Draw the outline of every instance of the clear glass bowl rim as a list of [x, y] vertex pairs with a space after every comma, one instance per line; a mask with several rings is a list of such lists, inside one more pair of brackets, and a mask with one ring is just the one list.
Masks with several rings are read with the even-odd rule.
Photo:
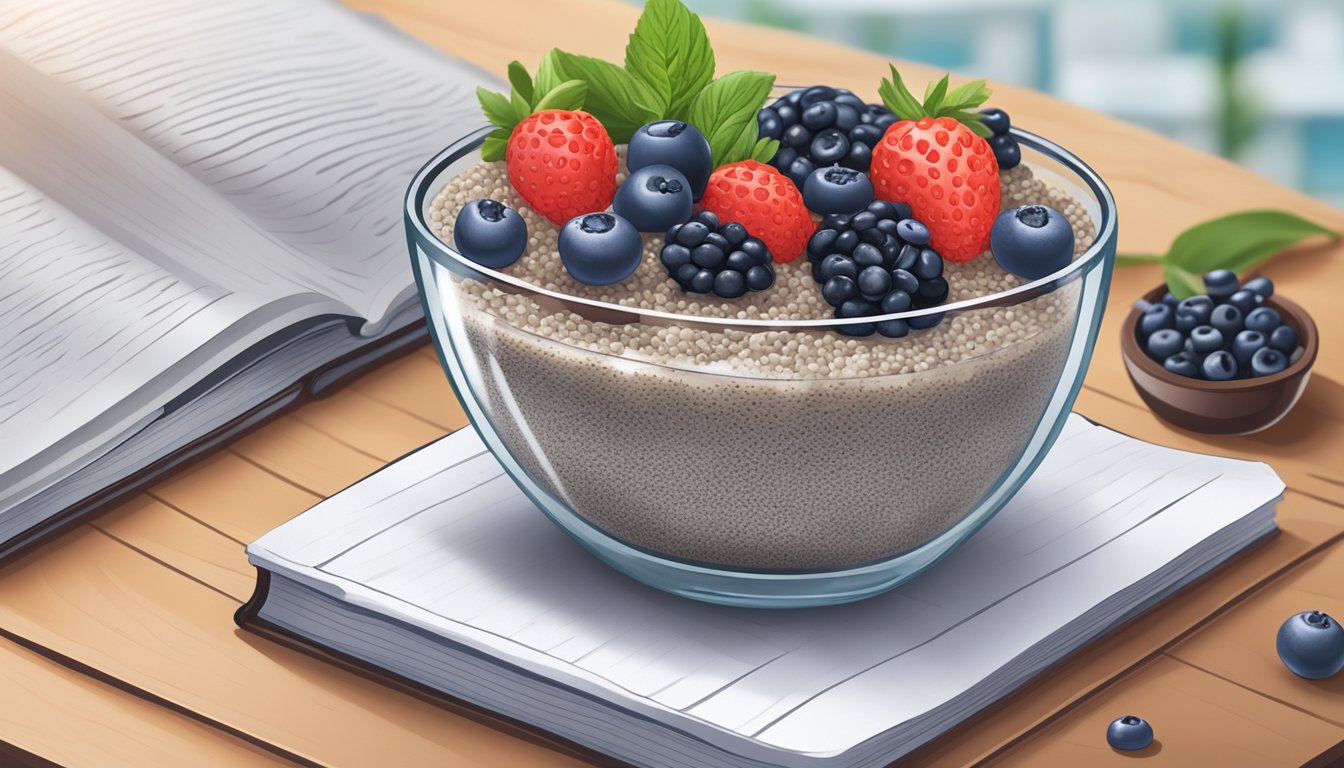
[[1115, 237], [1116, 221], [1114, 199], [1108, 187], [1091, 167], [1075, 155], [1049, 140], [1016, 127], [1009, 130], [1021, 145], [1032, 148], [1075, 174], [1098, 200], [1101, 219], [1094, 240], [1086, 252], [1057, 272], [1007, 290], [958, 302], [886, 315], [839, 319], [786, 320], [765, 318], [714, 317], [674, 313], [648, 308], [627, 306], [553, 291], [500, 271], [484, 267], [468, 259], [434, 234], [424, 214], [424, 201], [435, 189], [429, 188], [447, 168], [478, 148], [494, 127], [485, 126], [464, 136], [446, 147], [421, 167], [409, 185], [406, 197], [405, 221], [409, 222], [408, 235], [428, 255], [459, 274], [463, 271], [478, 279], [502, 282], [524, 292], [542, 296], [571, 305], [575, 304], [617, 317], [656, 320], [657, 324], [668, 324], [740, 329], [745, 331], [827, 329], [939, 314], [951, 314], [986, 308], [1017, 305], [1050, 292], [1086, 273], [1106, 256], [1108, 243]]

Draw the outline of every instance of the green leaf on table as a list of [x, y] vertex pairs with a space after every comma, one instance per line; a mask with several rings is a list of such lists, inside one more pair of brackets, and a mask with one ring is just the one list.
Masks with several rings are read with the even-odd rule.
[[715, 60], [711, 45], [701, 20], [678, 0], [649, 0], [639, 18], [625, 51], [625, 69], [648, 85], [660, 98], [665, 105], [663, 117], [682, 120], [693, 98], [714, 78]]
[[1200, 274], [1216, 269], [1225, 268], [1239, 273], [1250, 269], [1283, 250], [1311, 236], [1320, 235], [1338, 237], [1339, 233], [1287, 212], [1274, 210], [1254, 210], [1232, 214], [1201, 223], [1185, 231], [1176, 238], [1166, 256], [1167, 262], [1176, 265], [1189, 272]]
[[647, 84], [619, 66], [601, 59], [564, 52], [557, 49], [555, 53], [556, 72], [566, 80], [582, 80], [588, 85], [584, 109], [600, 121], [616, 144], [626, 143], [639, 127], [660, 117], [666, 108], [666, 101]]
[[774, 75], [751, 71], [736, 71], [724, 75], [711, 83], [694, 97], [689, 107], [687, 121], [696, 127], [705, 137], [710, 145], [715, 167], [749, 158], [758, 143], [757, 115], [774, 84]]
[[514, 93], [520, 95], [523, 100], [529, 104], [533, 103], [534, 98], [533, 81], [526, 69], [519, 61], [515, 60], [508, 65], [507, 73], [510, 84]]
[[539, 111], [551, 109], [566, 110], [578, 110], [584, 108], [588, 89], [587, 84], [581, 80], [568, 80], [553, 88], [536, 103], [533, 111]]

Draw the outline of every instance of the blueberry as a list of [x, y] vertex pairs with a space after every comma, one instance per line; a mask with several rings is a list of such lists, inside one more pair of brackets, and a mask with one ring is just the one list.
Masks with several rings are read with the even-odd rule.
[[1166, 291], [1162, 297], [1161, 302], [1170, 306], [1175, 309], [1179, 303], [1179, 300], [1170, 291]]
[[808, 241], [807, 252], [811, 257], [821, 257], [831, 253], [834, 244], [839, 235], [837, 230], [825, 226], [815, 231]]
[[931, 248], [921, 248], [914, 264], [910, 270], [914, 275], [922, 280], [928, 280], [942, 276], [944, 264], [942, 257]]
[[[813, 131], [819, 131], [833, 125], [837, 118], [837, 105], [832, 102], [823, 101], [811, 104], [803, 110], [800, 120], [801, 124]], [[857, 112], [854, 119], [857, 120]]]
[[859, 238], [858, 233], [852, 230], [846, 230], [839, 235], [833, 245], [834, 251], [839, 253], [848, 254], [852, 253], [859, 243]]
[[1179, 332], [1173, 329], [1162, 329], [1153, 333], [1147, 338], [1146, 347], [1147, 352], [1154, 360], [1161, 361], [1181, 351], [1185, 340], [1184, 336]]
[[454, 227], [454, 245], [458, 252], [466, 258], [487, 268], [498, 269], [509, 266], [516, 261], [526, 249], [528, 238], [526, 223], [517, 212], [501, 203], [490, 199], [478, 199], [467, 202], [458, 214]]
[[859, 294], [859, 289], [854, 279], [842, 275], [838, 275], [827, 280], [822, 288], [822, 294], [827, 303], [835, 307], [839, 307], [846, 302], [856, 298]]
[[1138, 320], [1138, 331], [1140, 336], [1145, 338], [1160, 329], [1173, 327], [1174, 321], [1174, 313], [1172, 307], [1163, 303], [1150, 305], [1143, 313]]
[[1277, 373], [1285, 369], [1288, 364], [1288, 358], [1281, 352], [1270, 347], [1263, 347], [1255, 352], [1251, 359], [1251, 375], [1256, 376], [1265, 376]]
[[797, 104], [784, 101], [780, 101], [775, 103], [772, 107], [780, 119], [782, 125], [786, 128], [798, 122], [800, 114]]
[[1233, 304], [1220, 304], [1214, 308], [1210, 315], [1209, 325], [1213, 325], [1226, 339], [1231, 339], [1245, 327], [1242, 313]]
[[858, 269], [853, 258], [840, 254], [830, 254], [821, 260], [818, 269], [823, 282], [835, 276], [844, 276], [852, 279], [857, 278]]
[[1208, 324], [1215, 304], [1207, 295], [1195, 295], [1180, 301], [1177, 306], [1177, 315], [1178, 321], [1182, 313], [1191, 314], [1197, 320], [1196, 325]]
[[892, 283], [891, 274], [880, 266], [868, 266], [860, 272], [856, 281], [860, 292], [867, 300], [880, 301], [888, 292], [891, 288]]
[[839, 130], [847, 133], [851, 130], [859, 125], [859, 111], [853, 105], [836, 102], [836, 117], [833, 125]]
[[920, 285], [920, 281], [909, 271], [902, 269], [894, 269], [892, 272], [892, 279], [893, 287], [903, 291], [913, 296], [918, 292]]
[[817, 169], [806, 180], [802, 191], [804, 203], [808, 209], [818, 213], [854, 213], [863, 209], [874, 201], [874, 187], [866, 174], [852, 169], [832, 166]]
[[1032, 280], [1039, 279], [1066, 267], [1072, 261], [1074, 246], [1073, 229], [1063, 214], [1047, 206], [1030, 205], [1001, 212], [992, 225], [990, 240], [991, 250], [999, 264], [1006, 270], [1021, 277]]
[[1144, 749], [1153, 743], [1154, 739], [1153, 727], [1139, 716], [1127, 715], [1113, 720], [1107, 730], [1107, 743], [1115, 749], [1128, 751]]
[[912, 305], [911, 295], [902, 290], [896, 289], [888, 292], [882, 299], [879, 305], [881, 312], [885, 314], [891, 314], [908, 311]]
[[988, 140], [1000, 170], [1007, 170], [1015, 167], [1021, 163], [1021, 152], [1019, 144], [1013, 136], [1005, 135], [994, 135]]
[[826, 129], [817, 134], [810, 144], [810, 154], [815, 164], [822, 165], [828, 165], [838, 163], [847, 156], [850, 148], [849, 141], [842, 132], [836, 129]]
[[612, 204], [613, 210], [616, 214], [625, 218], [641, 232], [662, 232], [675, 224], [688, 221], [692, 213], [692, 193], [686, 177], [677, 169], [667, 165], [648, 165], [632, 172], [616, 191]]
[[730, 299], [739, 297], [747, 292], [747, 283], [743, 273], [733, 269], [723, 269], [714, 277], [713, 292], [720, 297]]
[[821, 101], [829, 101], [835, 99], [839, 92], [834, 88], [822, 85], [817, 85], [803, 90], [799, 98], [799, 102], [802, 106], [806, 107]]
[[927, 226], [918, 220], [906, 217], [897, 223], [897, 235], [906, 243], [918, 246], [923, 246], [929, 243], [931, 234]]
[[1205, 325], [1194, 328], [1189, 334], [1189, 338], [1193, 351], [1200, 354], [1207, 354], [1222, 348], [1224, 341], [1224, 337], [1220, 330], [1211, 326]]
[[1243, 317], [1259, 305], [1260, 297], [1255, 293], [1246, 289], [1242, 289], [1231, 295], [1225, 302], [1235, 307], [1241, 312]]
[[807, 148], [812, 142], [814, 133], [800, 123], [792, 125], [785, 129], [781, 140], [783, 145], [787, 147], [798, 148]]
[[704, 210], [695, 215], [695, 220], [704, 225], [711, 234], [715, 230], [720, 227], [720, 221], [718, 217], [714, 212], [708, 210]]
[[999, 135], [1007, 133], [1010, 127], [1010, 119], [1007, 113], [1000, 109], [994, 108], [980, 111], [980, 118], [982, 123], [990, 130], [992, 134]]
[[868, 171], [871, 165], [871, 149], [866, 145], [861, 143], [851, 142], [848, 153], [839, 163], [845, 167], [864, 172]]
[[643, 250], [643, 241], [637, 229], [621, 216], [607, 213], [591, 213], [574, 217], [563, 226], [559, 234], [558, 249], [562, 263], [573, 278], [583, 283], [593, 285], [608, 285], [620, 282], [631, 275], [639, 266]]
[[1277, 311], [1269, 307], [1262, 306], [1255, 309], [1245, 317], [1245, 328], [1252, 330], [1256, 330], [1266, 334], [1271, 334], [1281, 323], [1281, 318]]
[[676, 242], [688, 248], [692, 248], [699, 245], [704, 242], [709, 233], [709, 228], [703, 223], [699, 221], [693, 221], [683, 225], [678, 231], [676, 237]]
[[1243, 371], [1252, 370], [1251, 361], [1254, 354], [1268, 343], [1267, 337], [1261, 332], [1250, 330], [1243, 330], [1236, 335], [1233, 341], [1232, 350], [1234, 357], [1237, 361], [1239, 369]]
[[782, 136], [783, 128], [783, 124], [779, 117], [778, 113], [768, 107], [763, 109], [759, 112], [757, 117], [758, 123], [758, 134], [759, 138], [769, 138], [778, 140]]
[[1204, 378], [1213, 381], [1226, 381], [1236, 378], [1238, 374], [1238, 365], [1231, 353], [1224, 350], [1217, 350], [1205, 357], [1201, 365], [1201, 372]]
[[1262, 276], [1258, 276], [1245, 282], [1242, 286], [1243, 289], [1248, 290], [1264, 298], [1268, 298], [1272, 296], [1274, 291], [1274, 284], [1270, 279]]
[[1279, 657], [1288, 669], [1298, 676], [1309, 679], [1325, 679], [1331, 677], [1344, 668], [1344, 627], [1327, 614], [1317, 611], [1306, 611], [1294, 615], [1284, 622], [1276, 635], [1276, 646]]
[[1173, 328], [1178, 331], [1184, 334], [1188, 333], [1197, 326], [1207, 324], [1208, 317], [1202, 317], [1195, 312], [1184, 310], [1177, 308], [1173, 315]]
[[807, 179], [816, 168], [816, 165], [808, 157], [799, 156], [781, 171], [800, 189], [805, 185]]
[[1206, 273], [1203, 279], [1208, 296], [1216, 301], [1222, 301], [1228, 298], [1239, 289], [1239, 284], [1235, 273], [1227, 269], [1217, 269]]
[[847, 135], [852, 145], [855, 144], [861, 144], [871, 148], [876, 145], [884, 133], [873, 125], [860, 123], [848, 131]]
[[923, 249], [914, 245], [904, 245], [898, 252], [897, 258], [894, 260], [893, 268], [907, 270], [911, 270], [915, 265], [919, 258], [920, 253]]
[[771, 287], [775, 281], [775, 273], [771, 267], [763, 265], [757, 265], [750, 268], [745, 275], [748, 288], [754, 291], [762, 291]]
[[1165, 369], [1175, 374], [1192, 378], [1200, 378], [1200, 365], [1196, 358], [1185, 352], [1180, 352], [1167, 358], [1162, 362]]
[[849, 223], [850, 228], [856, 232], [860, 232], [875, 227], [877, 223], [877, 215], [870, 211], [864, 210], [851, 216]]
[[630, 138], [627, 151], [627, 167], [632, 172], [651, 165], [666, 165], [677, 169], [689, 183], [692, 198], [698, 201], [703, 193], [713, 168], [712, 154], [707, 140], [694, 126], [678, 120], [664, 120], [647, 124], [638, 129]]
[[875, 246], [869, 243], [860, 243], [853, 248], [852, 256], [853, 260], [860, 268], [877, 266], [881, 266], [885, 260], [882, 251]]
[[707, 242], [695, 247], [691, 251], [691, 262], [705, 269], [716, 270], [722, 267], [726, 259], [726, 255], [720, 247]]
[[1272, 331], [1268, 338], [1268, 345], [1286, 355], [1292, 355], [1298, 346], [1298, 338], [1297, 334], [1293, 328], [1285, 324], [1281, 324]]
[[905, 320], [899, 319], [891, 319], [875, 323], [877, 332], [885, 337], [894, 338], [901, 338], [908, 334], [910, 327], [909, 323]]

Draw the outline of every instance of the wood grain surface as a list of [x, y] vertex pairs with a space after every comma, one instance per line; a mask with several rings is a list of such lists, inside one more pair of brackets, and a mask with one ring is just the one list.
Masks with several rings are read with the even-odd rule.
[[[377, 370], [179, 472], [129, 501], [0, 571], [0, 666], [7, 692], [0, 700], [0, 741], [40, 759], [71, 766], [315, 764], [326, 765], [573, 766], [566, 758], [239, 631], [230, 618], [255, 578], [242, 551], [244, 544], [391, 460], [467, 422], [428, 347]], [[1344, 615], [1344, 354], [1344, 307], [1334, 297], [1344, 279], [1344, 246], [1332, 243], [1281, 257], [1265, 270], [1285, 293], [1315, 312], [1323, 348], [1307, 393], [1287, 420], [1261, 435], [1214, 439], [1173, 430], [1144, 409], [1123, 371], [1117, 341], [1124, 306], [1161, 279], [1153, 267], [1118, 272], [1091, 369], [1076, 407], [1089, 417], [1144, 439], [1183, 448], [1269, 461], [1291, 487], [1278, 513], [1282, 533], [1156, 610], [1097, 642], [959, 730], [912, 755], [907, 765], [1117, 765], [1136, 759], [1156, 765], [1283, 766], [1334, 760], [1344, 744], [1344, 680], [1309, 682], [1291, 676], [1274, 657], [1273, 633], [1284, 617], [1309, 607]], [[1218, 159], [1184, 148], [1134, 126], [1025, 90], [1001, 85], [994, 98], [1020, 125], [1043, 132], [1092, 164], [1110, 184], [1118, 201], [1122, 251], [1162, 251], [1176, 233], [1199, 220], [1246, 207], [1281, 207], [1344, 229], [1344, 214]], [[530, 65], [559, 41], [579, 52], [618, 58], [638, 9], [612, 0], [504, 0], [475, 4], [406, 0], [350, 0], [355, 9], [380, 13], [407, 33], [497, 73], [515, 57]], [[841, 84], [871, 96], [886, 59], [798, 35], [709, 20], [721, 71], [753, 67], [777, 72], [780, 82]], [[1103, 744], [1108, 720], [1130, 712], [1152, 720], [1160, 743], [1136, 756], [1119, 755]], [[910, 64], [902, 70], [916, 81], [934, 73]]]

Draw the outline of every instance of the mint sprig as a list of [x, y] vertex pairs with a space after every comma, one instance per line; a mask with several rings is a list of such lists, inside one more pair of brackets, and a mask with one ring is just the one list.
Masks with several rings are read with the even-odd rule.
[[714, 79], [715, 57], [705, 29], [699, 17], [676, 0], [648, 0], [625, 49], [625, 70], [646, 83], [665, 103], [664, 118], [685, 120], [692, 100]]
[[774, 83], [774, 75], [749, 71], [735, 71], [712, 82], [694, 98], [689, 107], [687, 121], [697, 127], [709, 142], [715, 167], [742, 159], [763, 156], [772, 157], [779, 142], [769, 145], [772, 140], [758, 139], [757, 114]]
[[535, 112], [547, 109], [577, 110], [583, 106], [589, 86], [583, 80], [561, 80], [556, 77], [554, 67], [543, 59], [546, 74], [544, 82], [542, 76], [543, 69], [539, 66], [538, 79], [534, 81], [519, 61], [510, 62], [508, 76], [512, 92], [507, 96], [478, 86], [476, 93], [483, 113], [489, 122], [496, 127], [483, 141], [481, 152], [484, 161], [502, 160], [511, 132], [518, 123]]
[[1202, 274], [1217, 269], [1228, 269], [1239, 274], [1250, 270], [1282, 251], [1310, 237], [1323, 235], [1332, 238], [1340, 238], [1340, 233], [1285, 211], [1275, 210], [1250, 210], [1227, 215], [1195, 225], [1179, 234], [1165, 254], [1121, 254], [1116, 257], [1116, 265], [1121, 267], [1147, 263], [1161, 263], [1168, 288], [1177, 298], [1183, 299], [1204, 291]]
[[883, 78], [877, 91], [887, 109], [901, 120], [918, 120], [925, 117], [950, 117], [964, 124], [979, 136], [988, 138], [992, 133], [983, 123], [976, 109], [993, 94], [983, 79], [969, 82], [950, 90], [950, 75], [946, 75], [938, 81], [930, 82], [926, 87], [923, 101], [916, 98], [907, 87], [895, 66], [890, 65], [891, 78]]
[[666, 98], [643, 80], [618, 65], [598, 58], [573, 54], [557, 49], [554, 53], [557, 70], [563, 79], [587, 82], [588, 89], [583, 108], [599, 120], [615, 143], [626, 143], [639, 127], [660, 118], [667, 110]]

